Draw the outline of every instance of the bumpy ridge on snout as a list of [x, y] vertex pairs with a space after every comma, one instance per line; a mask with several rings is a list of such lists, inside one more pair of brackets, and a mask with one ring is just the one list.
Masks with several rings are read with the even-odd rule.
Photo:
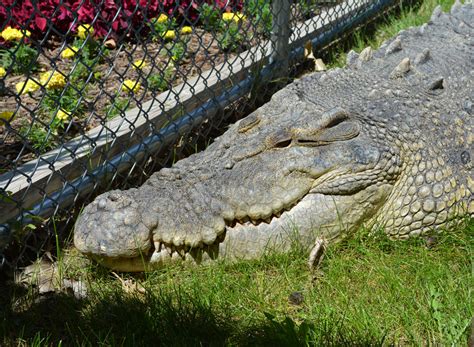
[[147, 254], [152, 246], [152, 239], [151, 230], [155, 225], [147, 226], [140, 212], [141, 207], [133, 198], [133, 189], [125, 192], [119, 191], [112, 191], [104, 194], [97, 198], [94, 202], [87, 206], [77, 220], [74, 236], [74, 242], [76, 247], [82, 252], [86, 254], [111, 257], [134, 257]]

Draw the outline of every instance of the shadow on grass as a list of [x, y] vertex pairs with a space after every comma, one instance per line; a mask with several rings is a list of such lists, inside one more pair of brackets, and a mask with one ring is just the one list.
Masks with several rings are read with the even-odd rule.
[[17, 345], [21, 342], [31, 345], [114, 345], [217, 346], [225, 345], [252, 346], [276, 345], [281, 346], [320, 345], [380, 345], [384, 342], [369, 336], [361, 336], [352, 331], [344, 330], [343, 326], [334, 321], [296, 323], [288, 317], [280, 321], [269, 314], [262, 314], [260, 320], [250, 323], [245, 323], [232, 317], [230, 307], [217, 307], [195, 295], [175, 293], [161, 293], [159, 289], [151, 294], [130, 295], [118, 290], [92, 293], [86, 300], [79, 300], [71, 295], [57, 293], [41, 297], [29, 295], [21, 288], [2, 285], [0, 291], [0, 312], [2, 316], [0, 327], [0, 345]]
[[[470, 294], [474, 224], [470, 217], [453, 223], [452, 230], [402, 242], [390, 241], [385, 233], [364, 230], [328, 249], [322, 269], [325, 280], [314, 286], [307, 284], [306, 255], [298, 254], [274, 255], [256, 262], [247, 262], [199, 268], [199, 276], [195, 268], [170, 268], [161, 272], [135, 275], [135, 283], [142, 282], [146, 290], [125, 293], [121, 282], [111, 276], [110, 272], [94, 264], [85, 270], [84, 280], [90, 281], [91, 289], [86, 299], [78, 300], [72, 295], [57, 293], [41, 297], [7, 282], [7, 278], [0, 278], [0, 346], [35, 345], [110, 345], [219, 346], [224, 345], [247, 346], [299, 346], [303, 345], [346, 346], [361, 346], [391, 344], [393, 339], [412, 344], [454, 345], [463, 339], [465, 320], [472, 317]], [[287, 306], [287, 295], [295, 288], [305, 288], [306, 306]], [[268, 295], [267, 288], [275, 293], [272, 299], [262, 299]], [[296, 321], [298, 317], [313, 317], [310, 321]], [[437, 327], [440, 331], [437, 336], [432, 334]], [[271, 316], [270, 312], [277, 312], [278, 317]], [[391, 332], [400, 328], [399, 335]], [[281, 288], [283, 295], [276, 294]]]

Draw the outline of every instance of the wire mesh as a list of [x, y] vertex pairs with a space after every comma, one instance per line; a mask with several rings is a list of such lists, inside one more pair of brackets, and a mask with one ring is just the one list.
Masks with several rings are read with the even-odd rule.
[[[14, 267], [31, 256], [55, 247], [51, 235], [66, 235], [83, 205], [105, 190], [138, 186], [154, 171], [205, 147], [212, 138], [222, 133], [225, 125], [245, 115], [264, 101], [260, 96], [266, 94], [264, 80], [269, 80], [274, 72], [267, 62], [277, 48], [275, 38], [279, 32], [272, 25], [281, 14], [271, 10], [276, 2], [285, 0], [174, 1], [142, 0], [138, 1], [72, 0], [4, 0], [0, 5], [0, 210], [0, 267], [5, 262]], [[367, 14], [369, 7], [380, 6], [390, 0], [295, 0], [290, 3], [289, 21], [285, 24], [290, 28], [285, 47], [298, 52], [307, 40], [313, 40], [332, 30], [335, 34], [348, 23]], [[280, 52], [278, 56], [289, 56], [289, 52]]]

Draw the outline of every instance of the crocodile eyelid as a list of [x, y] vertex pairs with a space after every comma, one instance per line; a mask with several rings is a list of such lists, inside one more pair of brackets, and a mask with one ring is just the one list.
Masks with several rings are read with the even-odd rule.
[[359, 135], [360, 127], [358, 123], [354, 121], [350, 121], [346, 122], [339, 121], [338, 123], [324, 129], [320, 131], [313, 133], [309, 133], [299, 132], [295, 138], [296, 142], [300, 145], [305, 146], [317, 146], [326, 145], [333, 142], [349, 140]]
[[329, 128], [335, 126], [348, 119], [349, 119], [349, 113], [344, 109], [340, 107], [335, 107], [323, 113], [322, 118], [323, 119], [322, 124], [322, 129], [327, 128]]

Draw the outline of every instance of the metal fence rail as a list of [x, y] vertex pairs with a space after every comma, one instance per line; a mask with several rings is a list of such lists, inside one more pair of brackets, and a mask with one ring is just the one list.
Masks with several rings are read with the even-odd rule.
[[[54, 1], [7, 0], [0, 3], [0, 212], [0, 253], [5, 253], [10, 263], [18, 261], [24, 254], [48, 248], [48, 235], [70, 227], [82, 205], [107, 188], [137, 186], [152, 172], [195, 149], [206, 139], [218, 134], [229, 117], [236, 117], [257, 106], [254, 90], [264, 91], [267, 82], [287, 77], [289, 67], [303, 59], [304, 46], [309, 42], [315, 47], [331, 41], [343, 32], [392, 4], [393, 0], [353, 0], [321, 2], [323, 0], [241, 0], [223, 2], [181, 1], [163, 3], [155, 0], [105, 2], [100, 0], [79, 2], [70, 0]], [[12, 241], [20, 246], [20, 254], [10, 255]]]

